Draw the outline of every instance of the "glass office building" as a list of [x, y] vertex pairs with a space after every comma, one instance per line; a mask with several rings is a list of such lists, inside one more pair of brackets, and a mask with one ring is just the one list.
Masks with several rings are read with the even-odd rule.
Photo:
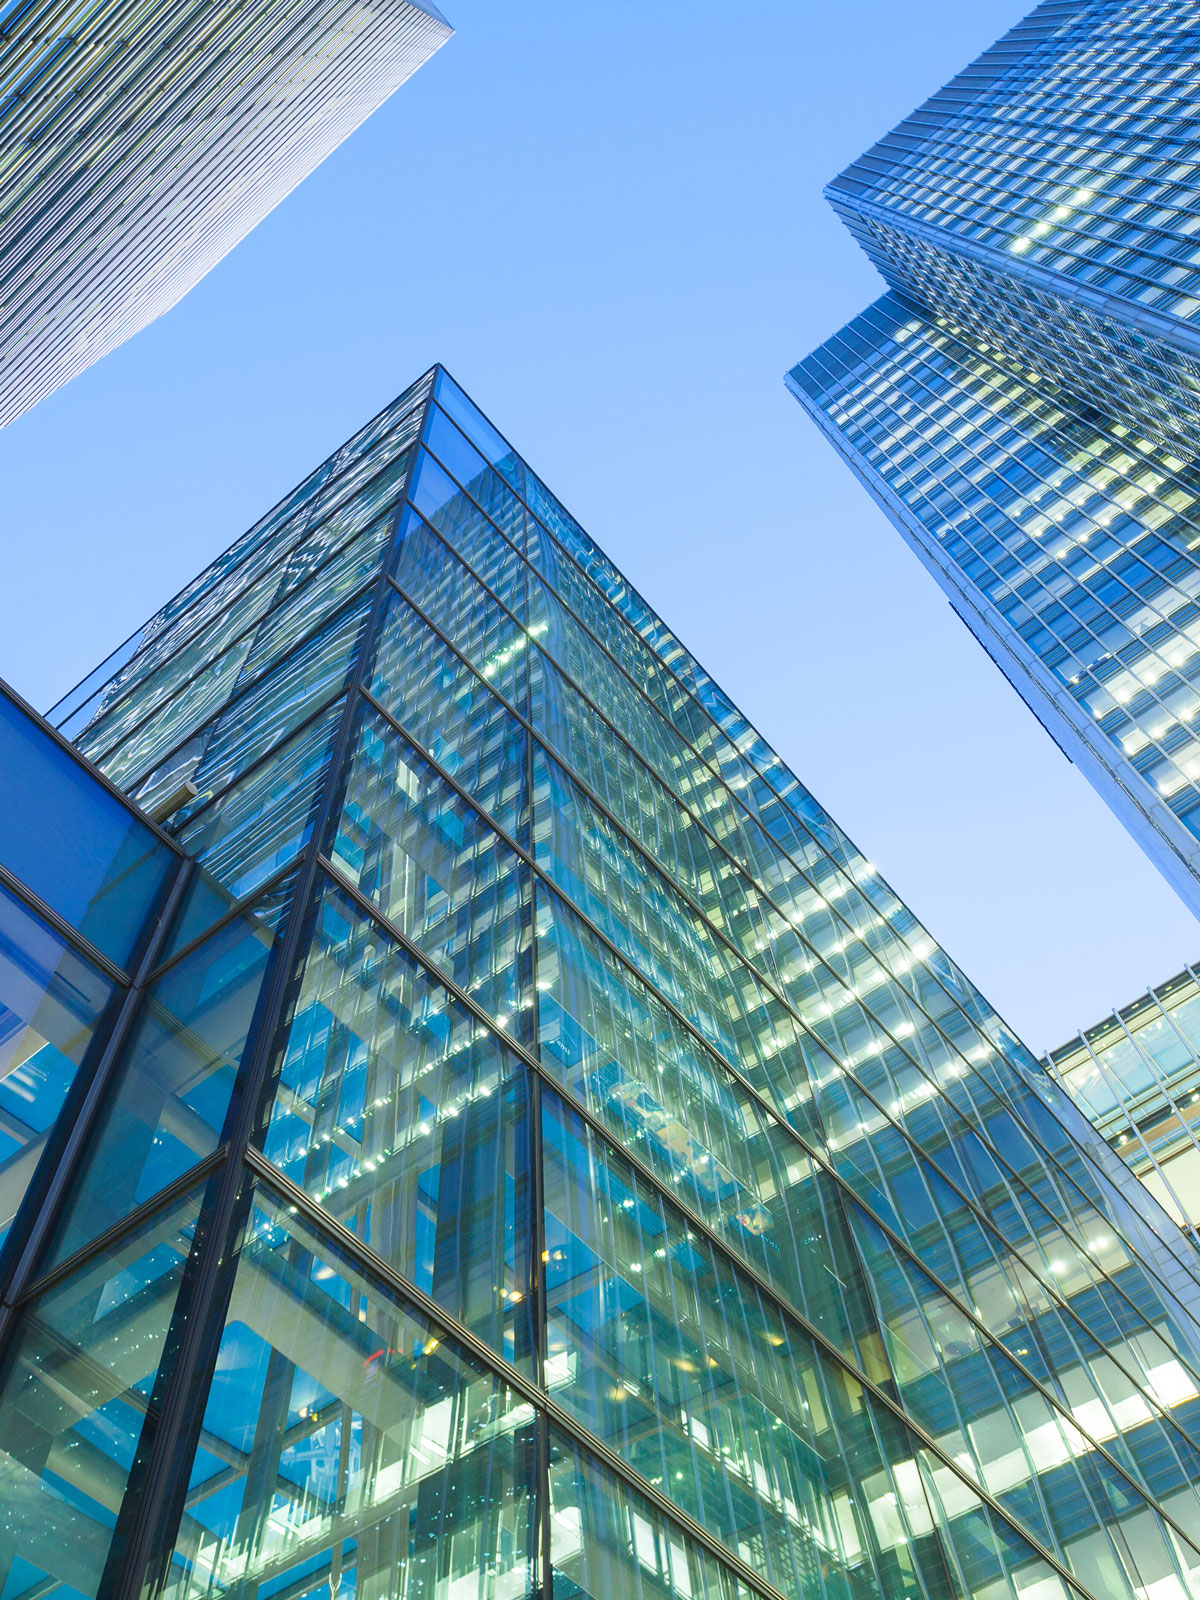
[[1200, 914], [1200, 477], [1195, 457], [1200, 366], [1193, 368], [1200, 255], [1200, 189], [1189, 189], [1195, 106], [1183, 94], [1200, 6], [1050, 0], [832, 183], [827, 193], [891, 285], [889, 292], [788, 373], [787, 384], [942, 586], [956, 610], [1071, 759], [1077, 763], [1193, 910]]
[[1048, 1054], [1046, 1066], [1095, 1124], [1100, 1132], [1180, 1225], [1200, 1240], [1200, 978], [1190, 965], [1180, 973]]
[[1196, 0], [1044, 0], [1030, 15], [835, 179], [826, 195], [893, 288], [907, 292], [1138, 431], [1193, 454], [1200, 420], [1200, 200], [1200, 112], [1195, 99], [1195, 41], [1200, 15]]
[[445, 41], [451, 29], [427, 0], [177, 0], [0, 0], [0, 427], [6, 424], [169, 309]]
[[843, 833], [502, 437], [440, 367], [382, 412], [120, 648], [53, 716], [110, 781], [165, 818], [176, 856], [121, 1006], [11, 1229], [0, 1328], [0, 1558], [4, 1600], [50, 1596], [422, 1597], [431, 1600], [664, 1596], [818, 1600], [1170, 1600], [1200, 1593], [1200, 1287], [1193, 1248]]

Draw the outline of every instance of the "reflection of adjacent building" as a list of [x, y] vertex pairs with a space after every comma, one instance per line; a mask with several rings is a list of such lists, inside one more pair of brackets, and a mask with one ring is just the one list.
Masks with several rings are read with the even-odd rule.
[[1049, 1053], [1046, 1064], [1113, 1148], [1179, 1224], [1195, 1233], [1200, 1227], [1200, 980], [1190, 966], [1181, 973]]
[[170, 910], [155, 924], [88, 1097], [69, 1108], [55, 1180], [43, 1165], [4, 1262], [13, 1314], [0, 1327], [0, 1555], [8, 1599], [136, 1592], [182, 1600], [571, 1600], [625, 1593], [717, 1600], [1133, 1600], [1187, 1593], [1200, 1559], [1200, 1289], [1188, 1244], [879, 875], [444, 371], [436, 368], [352, 439], [152, 619], [54, 713], [111, 780], [162, 812], [186, 860]]

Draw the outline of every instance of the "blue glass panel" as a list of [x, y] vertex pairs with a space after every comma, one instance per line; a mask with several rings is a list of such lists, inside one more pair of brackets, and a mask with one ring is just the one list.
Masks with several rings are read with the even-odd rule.
[[469, 805], [440, 777], [425, 757], [369, 708], [363, 715], [330, 858], [343, 875], [498, 1023], [523, 1042], [533, 1033], [532, 918], [528, 869]]
[[272, 898], [262, 908], [241, 913], [159, 977], [148, 992], [140, 1018], [125, 1044], [107, 1107], [76, 1183], [53, 1250], [53, 1260], [63, 1259], [175, 1179], [217, 1147], [284, 909]]
[[332, 885], [320, 900], [280, 1069], [265, 1146], [268, 1157], [404, 1275], [515, 1364], [529, 1368], [535, 1343], [531, 1301], [530, 1166], [526, 1076], [524, 1066], [430, 975]]
[[12, 896], [0, 888], [0, 1242], [5, 1237], [41, 1154], [48, 1134], [116, 988]]
[[0, 1387], [0, 1549], [4, 1559], [3, 1600], [34, 1592], [92, 1599], [97, 1595], [164, 1348], [196, 1222], [200, 1196], [192, 1195], [147, 1221], [43, 1294], [25, 1313], [15, 1333]]
[[125, 806], [91, 776], [81, 762], [69, 755], [29, 716], [0, 691], [0, 863], [119, 966], [127, 963], [138, 945], [177, 857]]

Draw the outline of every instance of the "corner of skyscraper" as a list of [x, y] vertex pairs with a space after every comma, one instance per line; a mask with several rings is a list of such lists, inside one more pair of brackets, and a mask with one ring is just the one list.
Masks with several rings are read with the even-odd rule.
[[1200, 7], [1116, 0], [1049, 0], [834, 180], [827, 196], [888, 283], [887, 294], [790, 371], [787, 384], [947, 594], [952, 605], [1062, 749], [1075, 762], [1192, 910], [1200, 914], [1200, 425], [1200, 172], [1193, 84]]

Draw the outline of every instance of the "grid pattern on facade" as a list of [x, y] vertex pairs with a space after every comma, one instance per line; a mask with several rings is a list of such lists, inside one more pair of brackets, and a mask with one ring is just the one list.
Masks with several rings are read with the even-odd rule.
[[1142, 808], [1157, 807], [1179, 853], [1191, 861], [1200, 811], [1200, 482], [1194, 466], [1014, 365], [1004, 351], [889, 295], [820, 347], [788, 376], [795, 396], [834, 431], [859, 471], [899, 501], [913, 547], [940, 577], [949, 569], [964, 589], [979, 597], [998, 630], [1014, 637], [1047, 672], [1077, 722]]
[[337, 453], [56, 709], [57, 720], [132, 794], [185, 796], [170, 825], [191, 860], [67, 1150], [59, 1187], [13, 1229], [0, 1390], [0, 1540], [12, 1593], [240, 1595], [605, 1595], [629, 1585], [651, 1594], [1105, 1600], [1200, 1575], [1200, 1294], [1190, 1252], [1064, 1096], [826, 814], [440, 368]]
[[1190, 454], [1196, 432], [1200, 352], [1195, 326], [1200, 300], [1200, 190], [1194, 87], [1200, 8], [1170, 0], [1150, 5], [1114, 0], [1085, 4], [1050, 0], [833, 181], [826, 194], [889, 282], [1005, 347], [1119, 418]]
[[1163, 1203], [1175, 1220], [1195, 1234], [1200, 1230], [1200, 980], [1191, 967], [1048, 1054], [1047, 1065], [1119, 1155]]
[[10, 421], [172, 306], [444, 41], [451, 29], [424, 0], [384, 0], [367, 7], [350, 0], [250, 0], [169, 0], [12, 0], [0, 9], [0, 427]]

